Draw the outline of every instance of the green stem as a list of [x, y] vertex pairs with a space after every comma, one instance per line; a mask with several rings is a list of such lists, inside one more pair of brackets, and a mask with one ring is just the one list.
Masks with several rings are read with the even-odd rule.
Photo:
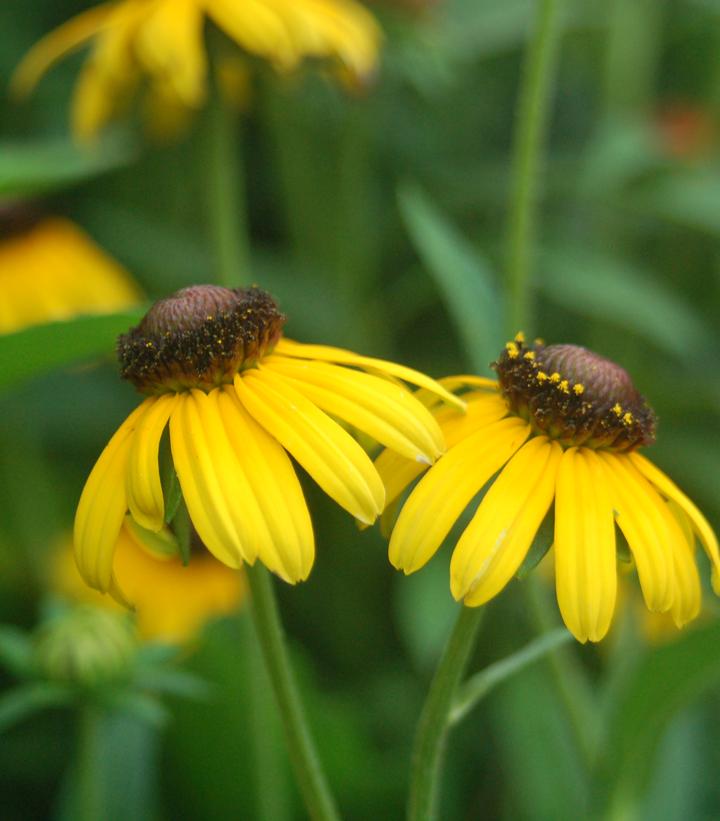
[[[594, 767], [597, 747], [597, 728], [594, 723], [598, 712], [593, 709], [590, 688], [570, 648], [563, 646], [558, 646], [549, 654], [548, 659], [556, 690], [565, 708], [578, 749], [589, 772]], [[556, 627], [558, 623], [548, 614], [547, 603], [541, 583], [530, 575], [523, 587], [526, 593], [530, 614], [539, 633], [544, 634]]]
[[559, 646], [571, 640], [572, 636], [565, 628], [558, 628], [542, 635], [531, 641], [526, 646], [506, 657], [488, 666], [476, 674], [461, 686], [453, 703], [449, 719], [450, 726], [459, 722], [495, 687], [521, 671]]
[[508, 327], [511, 337], [517, 330], [528, 329], [532, 321], [529, 283], [535, 227], [538, 181], [559, 41], [558, 14], [561, 0], [539, 0], [536, 22], [524, 63], [518, 104], [512, 163], [513, 177], [508, 229], [507, 276], [509, 301]]
[[471, 608], [462, 606], [430, 687], [418, 724], [414, 745], [411, 769], [408, 814], [409, 821], [428, 821], [436, 817], [440, 773], [446, 744], [449, 717], [453, 698], [468, 661], [483, 612], [482, 608]]
[[252, 615], [259, 642], [277, 703], [295, 776], [310, 817], [320, 821], [337, 821], [339, 815], [322, 770], [306, 721], [284, 641], [282, 627], [270, 577], [266, 569], [258, 562], [252, 567], [247, 567], [247, 575], [251, 591]]
[[239, 283], [251, 281], [250, 248], [244, 169], [241, 160], [241, 129], [237, 112], [223, 102], [216, 92], [208, 106], [207, 114], [208, 122], [208, 166], [201, 169], [207, 183], [209, 226], [215, 257], [216, 280], [227, 287], [236, 287]]
[[96, 821], [103, 816], [103, 808], [101, 776], [101, 758], [99, 752], [99, 743], [101, 727], [101, 715], [100, 708], [91, 704], [86, 704], [81, 709], [79, 717], [79, 731], [76, 770], [77, 799], [76, 810], [79, 821]]

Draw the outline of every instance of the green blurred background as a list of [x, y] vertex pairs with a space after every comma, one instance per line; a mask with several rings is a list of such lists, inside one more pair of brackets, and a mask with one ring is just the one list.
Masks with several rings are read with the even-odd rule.
[[[523, 55], [537, 6], [533, 0], [447, 0], [413, 12], [373, 3], [385, 31], [381, 69], [372, 87], [351, 96], [313, 72], [283, 81], [257, 70], [235, 157], [246, 173], [253, 266], [240, 277], [271, 290], [288, 316], [287, 334], [304, 342], [326, 342], [405, 362], [437, 376], [471, 370], [484, 374], [508, 335], [504, 276], [513, 130]], [[560, 55], [540, 187], [541, 202], [532, 277], [533, 318], [525, 333], [588, 346], [626, 366], [660, 417], [659, 440], [649, 454], [700, 505], [717, 531], [720, 524], [720, 368], [717, 324], [720, 288], [720, 3], [709, 0], [569, 0], [563, 4]], [[720, 817], [720, 625], [709, 588], [700, 625], [650, 642], [629, 593], [612, 635], [598, 647], [569, 645], [600, 739], [600, 764], [589, 774], [550, 663], [541, 661], [500, 686], [452, 733], [443, 788], [441, 818], [567, 819], [586, 817], [596, 796], [609, 796], [617, 818], [708, 819]], [[309, 482], [304, 482], [317, 533], [318, 559], [308, 583], [277, 591], [321, 754], [347, 819], [402, 818], [413, 730], [433, 669], [457, 608], [449, 595], [447, 548], [413, 578], [392, 570], [378, 528], [362, 533]], [[129, 124], [108, 135], [92, 158], [76, 153], [68, 139], [68, 104], [81, 55], [53, 69], [30, 101], [19, 105], [0, 98], [0, 196], [8, 200], [43, 194], [47, 210], [71, 217], [135, 276], [151, 299], [215, 276], [208, 202], [213, 196], [206, 116], [197, 116], [187, 134], [169, 144], [150, 144]], [[245, 613], [209, 624], [199, 641], [181, 652], [182, 665], [210, 685], [203, 698], [165, 697], [166, 721], [151, 723], [137, 713], [107, 713], [99, 747], [108, 819], [303, 818]], [[58, 535], [69, 528], [84, 479], [106, 441], [137, 400], [132, 388], [119, 380], [110, 345], [102, 358], [53, 369], [4, 386], [0, 401], [0, 621], [31, 631], [44, 612], [46, 565]], [[0, 812], [5, 819], [70, 818], [77, 713], [51, 708], [7, 727], [0, 737]], [[0, 6], [0, 78], [3, 84], [33, 41], [89, 4], [75, 0], [36, 0]], [[522, 582], [514, 582], [487, 610], [472, 670], [524, 646], [539, 630]], [[549, 586], [546, 619], [560, 623]], [[0, 672], [0, 687], [14, 686], [13, 671]]]

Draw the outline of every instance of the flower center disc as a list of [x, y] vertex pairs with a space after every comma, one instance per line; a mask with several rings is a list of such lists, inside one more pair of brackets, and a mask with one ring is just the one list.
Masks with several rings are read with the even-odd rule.
[[221, 384], [230, 382], [238, 371], [252, 366], [278, 342], [285, 320], [271, 296], [259, 288], [231, 289], [213, 285], [201, 285], [185, 288], [155, 303], [138, 325], [118, 338], [117, 350], [123, 378], [128, 379], [143, 393], [153, 394], [197, 388], [208, 390]]
[[587, 349], [572, 345], [545, 346], [537, 340], [532, 346], [526, 346], [521, 334], [509, 343], [493, 367], [497, 371], [502, 393], [512, 411], [531, 423], [535, 430], [556, 439], [565, 446], [582, 446], [625, 451], [654, 442], [656, 421], [654, 413], [632, 382], [627, 372], [617, 364]]

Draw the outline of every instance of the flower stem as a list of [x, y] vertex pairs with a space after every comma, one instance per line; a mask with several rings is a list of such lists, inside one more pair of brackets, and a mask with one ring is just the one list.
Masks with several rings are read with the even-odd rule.
[[241, 152], [241, 130], [237, 112], [223, 102], [216, 89], [208, 106], [207, 151], [208, 167], [201, 169], [206, 181], [208, 197], [207, 203], [212, 246], [215, 252], [216, 281], [227, 287], [237, 287], [240, 283], [251, 281], [249, 228], [245, 191], [245, 177]]
[[534, 29], [532, 33], [524, 63], [517, 110], [512, 162], [513, 178], [509, 217], [507, 259], [507, 276], [509, 303], [508, 330], [510, 337], [519, 330], [527, 329], [532, 321], [529, 283], [536, 214], [538, 179], [559, 41], [558, 20], [560, 0], [540, 0]]
[[412, 758], [408, 810], [408, 821], [428, 821], [436, 816], [440, 774], [444, 755], [450, 711], [455, 693], [468, 661], [483, 613], [482, 609], [462, 606], [435, 674], [418, 723]]
[[79, 716], [78, 743], [76, 773], [77, 796], [76, 810], [79, 821], [95, 821], [103, 816], [103, 807], [100, 765], [101, 761], [98, 748], [100, 734], [101, 714], [97, 706], [90, 704], [86, 704], [81, 707]]
[[245, 568], [251, 591], [252, 615], [259, 642], [276, 699], [283, 725], [291, 761], [309, 816], [317, 821], [337, 821], [339, 815], [325, 778], [308, 728], [283, 637], [283, 630], [270, 577], [266, 569], [258, 561], [254, 566]]

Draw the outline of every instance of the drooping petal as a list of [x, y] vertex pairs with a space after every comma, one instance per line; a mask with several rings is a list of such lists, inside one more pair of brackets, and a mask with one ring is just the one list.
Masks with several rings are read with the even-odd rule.
[[239, 568], [244, 560], [250, 563], [255, 559], [253, 537], [248, 538], [246, 525], [239, 521], [237, 502], [245, 490], [235, 466], [236, 460], [230, 446], [212, 415], [208, 397], [202, 392], [197, 390], [182, 395], [170, 418], [170, 436], [173, 461], [191, 520], [202, 541], [218, 560], [231, 567]]
[[658, 491], [666, 498], [674, 502], [685, 512], [705, 551], [713, 566], [713, 582], [716, 592], [720, 593], [720, 552], [717, 538], [710, 525], [697, 507], [677, 486], [670, 478], [645, 457], [635, 452], [630, 454], [630, 458], [635, 466]]
[[152, 404], [138, 424], [130, 448], [126, 476], [126, 490], [129, 510], [137, 523], [149, 530], [158, 531], [164, 526], [164, 504], [159, 465], [159, 446], [161, 437], [178, 397], [172, 394], [166, 394], [150, 400]]
[[668, 531], [667, 521], [662, 508], [664, 503], [656, 491], [635, 467], [628, 455], [605, 452], [598, 453], [606, 468], [616, 520], [627, 540], [634, 558], [647, 608], [656, 612], [666, 612], [671, 608], [674, 598], [673, 534]]
[[427, 469], [428, 465], [404, 457], [394, 451], [385, 449], [375, 459], [374, 464], [384, 484], [386, 493], [386, 505], [391, 505], [411, 482]]
[[133, 435], [143, 416], [153, 407], [153, 399], [146, 399], [120, 426], [103, 451], [92, 470], [84, 486], [77, 509], [74, 526], [74, 545], [76, 561], [81, 574], [89, 586], [104, 592], [110, 591], [112, 580], [113, 556], [118, 536], [127, 507], [126, 486], [126, 466]]
[[264, 360], [263, 367], [276, 372], [291, 380], [294, 387], [324, 411], [354, 426], [382, 444], [415, 461], [432, 463], [446, 448], [437, 423], [429, 411], [404, 388], [386, 379], [328, 363], [271, 355]]
[[614, 610], [617, 591], [615, 528], [612, 505], [602, 464], [595, 453], [588, 449], [571, 448], [563, 453], [558, 471], [556, 488], [554, 545], [557, 599], [564, 621], [570, 631], [581, 642], [601, 640], [608, 631]]
[[171, 87], [176, 97], [186, 106], [195, 107], [200, 105], [205, 96], [206, 58], [203, 36], [204, 17], [201, 5], [195, 0], [164, 0], [156, 4], [139, 29], [136, 44], [136, 52], [150, 75], [158, 79], [154, 82]]
[[668, 503], [670, 514], [678, 523], [684, 539], [677, 539], [677, 545], [673, 552], [673, 556], [675, 583], [675, 594], [671, 614], [676, 626], [680, 628], [697, 617], [700, 611], [702, 602], [702, 592], [700, 579], [695, 559], [694, 536], [691, 529], [689, 535], [680, 524], [680, 520], [684, 515], [683, 510], [672, 511], [672, 503]]
[[115, 4], [108, 2], [89, 9], [77, 15], [42, 38], [28, 51], [15, 71], [11, 80], [11, 93], [18, 96], [27, 96], [32, 92], [43, 75], [64, 57], [76, 50], [90, 40], [104, 28], [112, 14]]
[[296, 66], [301, 56], [284, 17], [267, 3], [260, 0], [243, 0], [242, 4], [231, 0], [204, 0], [207, 13], [220, 28], [246, 50], [269, 60], [282, 70], [289, 70]]
[[372, 523], [383, 509], [385, 495], [382, 483], [370, 459], [357, 442], [340, 426], [301, 394], [287, 381], [267, 369], [259, 368], [236, 375], [235, 386], [239, 399], [254, 419], [290, 452], [327, 494], [341, 506], [362, 522]]
[[248, 479], [267, 524], [270, 539], [259, 545], [259, 558], [268, 566], [293, 583], [307, 578], [314, 560], [314, 538], [311, 521], [301, 487], [289, 458], [284, 450], [249, 414], [240, 402], [232, 388], [228, 387], [219, 391], [218, 406], [229, 439]]
[[520, 419], [514, 418], [500, 421], [464, 440], [447, 453], [422, 479], [406, 501], [396, 523], [389, 545], [389, 557], [392, 564], [406, 573], [414, 572], [425, 564], [436, 551], [463, 510], [493, 474], [501, 468], [526, 440], [530, 432], [529, 426]]
[[522, 563], [553, 499], [557, 470], [562, 452], [560, 445], [542, 436], [530, 438], [505, 467], [487, 492], [476, 513], [457, 544], [451, 560], [451, 589], [453, 596], [471, 607], [483, 604], [503, 589]]
[[359, 355], [343, 349], [327, 346], [298, 343], [282, 337], [278, 342], [274, 350], [277, 354], [304, 359], [311, 359], [353, 366], [366, 370], [397, 378], [426, 389], [439, 396], [445, 401], [461, 410], [465, 409], [465, 402], [451, 393], [438, 382], [415, 370], [389, 361]]
[[467, 403], [465, 413], [458, 412], [455, 408], [447, 407], [440, 408], [435, 415], [445, 439], [447, 447], [450, 448], [463, 439], [480, 429], [509, 415], [508, 407], [503, 398], [497, 393], [483, 392], [479, 391], [467, 394], [463, 397]]

